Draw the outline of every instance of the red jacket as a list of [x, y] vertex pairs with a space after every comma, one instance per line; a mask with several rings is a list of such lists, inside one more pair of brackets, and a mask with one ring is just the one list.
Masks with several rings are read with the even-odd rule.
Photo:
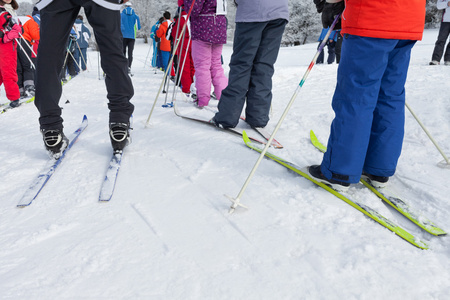
[[398, 39], [421, 40], [425, 22], [425, 12], [426, 0], [412, 0], [408, 1], [394, 0], [345, 0], [346, 7], [342, 15], [342, 34], [348, 33], [348, 34], [368, 37], [390, 39]]
[[[4, 43], [2, 38], [0, 38], [0, 85], [4, 85], [5, 90], [7, 98], [12, 101], [19, 99], [20, 95], [19, 88], [17, 84], [18, 79], [17, 72], [17, 44], [15, 40], [10, 42]], [[0, 6], [0, 36], [3, 37], [4, 33], [8, 32], [7, 25], [8, 27], [8, 21], [7, 21], [10, 16], [11, 15]]]
[[[177, 50], [176, 54], [179, 55], [181, 50], [179, 49], [183, 49], [183, 50], [187, 49], [190, 44], [189, 40], [190, 40], [189, 30], [187, 26], [186, 25], [184, 34], [180, 34], [183, 29], [184, 25], [186, 22], [186, 18], [187, 16], [186, 12], [182, 11], [182, 13], [180, 17], [174, 20], [174, 22], [171, 33], [174, 43], [174, 48], [179, 38], [180, 40], [184, 35], [184, 39], [180, 44]], [[176, 36], [178, 32], [178, 39]]]

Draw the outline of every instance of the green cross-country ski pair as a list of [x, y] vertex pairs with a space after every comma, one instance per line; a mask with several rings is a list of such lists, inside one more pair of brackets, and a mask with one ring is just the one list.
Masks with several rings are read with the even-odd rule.
[[[429, 249], [428, 245], [417, 237], [408, 232], [404, 229], [382, 215], [373, 209], [364, 204], [360, 203], [352, 198], [348, 193], [336, 191], [325, 184], [317, 181], [310, 177], [306, 167], [302, 168], [269, 152], [266, 152], [265, 156], [273, 160], [298, 174], [314, 183], [335, 196], [342, 200], [367, 216], [396, 234], [413, 245], [421, 249]], [[262, 152], [262, 149], [256, 144], [251, 141], [244, 132], [243, 137], [245, 144], [250, 148], [260, 153]]]
[[[440, 228], [426, 217], [417, 212], [414, 211], [402, 198], [398, 196], [387, 187], [379, 188], [373, 186], [367, 181], [361, 178], [360, 182], [363, 184], [385, 202], [391, 206], [419, 227], [431, 234], [437, 236], [445, 235], [447, 234], [444, 230]], [[326, 152], [326, 147], [318, 139], [312, 130], [310, 132], [310, 139], [312, 144], [318, 149], [322, 152]]]

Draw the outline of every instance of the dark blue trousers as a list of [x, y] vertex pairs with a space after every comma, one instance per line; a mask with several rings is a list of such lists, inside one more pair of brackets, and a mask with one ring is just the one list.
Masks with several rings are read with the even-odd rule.
[[363, 170], [371, 174], [379, 176], [392, 176], [395, 172], [397, 162], [401, 152], [404, 133], [405, 84], [410, 58], [410, 54], [415, 41], [405, 40], [379, 39], [355, 36], [347, 36], [342, 46], [341, 59], [338, 70], [337, 84], [334, 95], [332, 105], [336, 118], [332, 121], [327, 150], [324, 156], [321, 167], [322, 172], [326, 177], [352, 183], [358, 182]]
[[247, 104], [245, 114], [247, 123], [254, 127], [265, 127], [269, 120], [269, 115], [272, 97], [272, 77], [274, 73], [274, 64], [277, 58], [280, 46], [281, 40], [287, 21], [283, 19], [272, 20], [274, 21], [262, 22], [236, 23], [236, 27], [233, 48], [233, 52], [230, 63], [229, 84], [222, 92], [218, 107], [219, 111], [215, 116], [215, 121], [226, 128], [234, 127], [238, 124], [245, 102]]

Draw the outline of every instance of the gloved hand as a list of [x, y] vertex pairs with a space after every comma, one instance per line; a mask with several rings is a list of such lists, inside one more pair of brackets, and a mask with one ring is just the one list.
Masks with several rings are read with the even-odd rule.
[[[341, 14], [345, 8], [345, 3], [346, 2], [343, 1], [336, 3], [326, 3], [323, 9], [322, 15], [322, 19], [323, 27], [326, 28], [330, 27], [332, 24], [337, 15]], [[339, 20], [336, 24], [334, 28], [335, 29], [341, 29], [341, 21]]]
[[10, 30], [11, 31], [6, 32], [3, 37], [3, 42], [6, 43], [10, 42], [15, 39], [20, 38], [20, 34], [22, 33], [22, 27], [18, 24], [14, 24]]

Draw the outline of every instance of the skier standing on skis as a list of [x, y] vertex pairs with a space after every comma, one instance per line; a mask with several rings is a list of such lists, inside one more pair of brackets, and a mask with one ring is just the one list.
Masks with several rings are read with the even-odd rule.
[[245, 114], [247, 123], [254, 127], [265, 127], [269, 120], [269, 115], [272, 98], [272, 77], [274, 73], [274, 64], [277, 58], [283, 33], [289, 17], [288, 0], [236, 0], [237, 9], [236, 14], [236, 27], [233, 46], [233, 52], [230, 63], [229, 82], [227, 88], [223, 91], [221, 100], [218, 106], [219, 111], [213, 119], [217, 126], [224, 128], [234, 128], [238, 123], [245, 103], [247, 103]]
[[87, 62], [87, 49], [89, 46], [89, 40], [91, 36], [90, 30], [84, 25], [83, 20], [83, 16], [79, 15], [75, 23], [76, 34], [77, 34], [76, 46], [74, 54], [75, 64], [75, 68], [77, 73], [81, 71], [79, 68], [79, 65], [84, 72], [87, 68], [86, 64]]
[[170, 20], [171, 16], [169, 12], [165, 11], [163, 15], [164, 20], [163, 21], [160, 25], [156, 32], [156, 36], [160, 39], [161, 60], [164, 71], [169, 67], [168, 63], [170, 59], [171, 47], [170, 41], [168, 40], [166, 36], [168, 28], [172, 21]]
[[326, 4], [322, 17], [324, 27], [330, 26], [337, 15], [342, 12], [342, 32], [344, 39], [337, 77], [337, 83], [332, 103], [335, 116], [331, 126], [327, 149], [321, 164], [309, 167], [309, 172], [312, 177], [331, 186], [337, 190], [346, 190], [351, 183], [357, 183], [363, 174], [374, 186], [383, 187], [395, 172], [399, 156], [401, 152], [404, 133], [405, 107], [405, 83], [410, 60], [411, 50], [417, 40], [422, 39], [425, 17], [425, 0], [413, 0], [408, 2], [408, 9], [404, 8], [403, 1], [395, 0], [387, 2], [377, 1], [353, 0]]
[[136, 35], [136, 31], [141, 29], [140, 19], [132, 7], [131, 1], [126, 3], [126, 8], [122, 11], [121, 16], [121, 29], [123, 37], [123, 52], [125, 57], [128, 53], [128, 63], [129, 73], [131, 73], [131, 67], [133, 60], [133, 54], [135, 43]]
[[82, 6], [94, 32], [101, 56], [101, 66], [106, 75], [105, 80], [109, 102], [108, 106], [110, 111], [109, 116], [110, 139], [114, 151], [121, 151], [129, 143], [130, 117], [134, 109], [130, 101], [134, 93], [132, 83], [128, 73], [128, 63], [123, 54], [122, 41], [122, 35], [120, 29], [120, 5], [118, 0], [48, 0], [38, 2], [36, 5], [41, 14], [41, 37], [37, 62], [36, 91], [35, 103], [40, 115], [39, 122], [45, 146], [52, 157], [59, 158], [67, 145], [68, 141], [63, 132], [63, 120], [61, 116], [61, 109], [58, 104], [62, 93], [61, 83], [58, 75], [64, 62], [65, 48], [70, 32]]
[[17, 83], [18, 79], [17, 72], [17, 52], [16, 50], [18, 46], [17, 41], [20, 37], [23, 31], [21, 26], [13, 18], [14, 10], [17, 10], [19, 6], [15, 0], [0, 0], [0, 85], [3, 84], [5, 89], [7, 98], [10, 100], [10, 107], [16, 107], [20, 105], [19, 101], [20, 95], [19, 88]]
[[[211, 82], [214, 87], [214, 92], [217, 99], [221, 99], [222, 90], [228, 85], [228, 80], [224, 73], [221, 60], [223, 45], [226, 44], [227, 36], [226, 1], [224, 0], [196, 0], [190, 15], [191, 29], [192, 56], [194, 61], [198, 104], [199, 107], [208, 106], [211, 95]], [[184, 0], [184, 5], [187, 11], [191, 7], [193, 0]]]

